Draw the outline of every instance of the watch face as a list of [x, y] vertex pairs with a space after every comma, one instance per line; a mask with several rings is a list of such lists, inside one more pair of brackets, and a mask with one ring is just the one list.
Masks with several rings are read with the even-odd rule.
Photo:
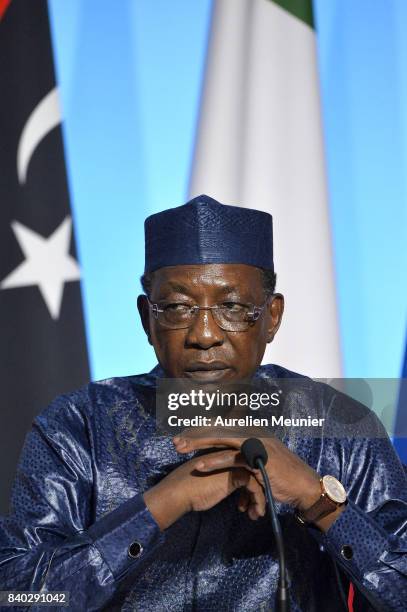
[[322, 478], [324, 488], [328, 497], [336, 503], [341, 504], [346, 501], [347, 497], [345, 490], [342, 484], [333, 476], [327, 475]]

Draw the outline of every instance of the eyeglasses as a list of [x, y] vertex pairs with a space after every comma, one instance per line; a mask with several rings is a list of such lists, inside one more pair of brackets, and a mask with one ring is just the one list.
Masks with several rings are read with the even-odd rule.
[[163, 327], [170, 329], [179, 329], [188, 328], [192, 326], [197, 317], [200, 310], [210, 310], [217, 325], [222, 329], [226, 331], [245, 331], [258, 320], [262, 313], [267, 301], [260, 306], [252, 304], [243, 304], [235, 302], [227, 302], [206, 307], [181, 303], [153, 303], [147, 298], [153, 317], [158, 320]]

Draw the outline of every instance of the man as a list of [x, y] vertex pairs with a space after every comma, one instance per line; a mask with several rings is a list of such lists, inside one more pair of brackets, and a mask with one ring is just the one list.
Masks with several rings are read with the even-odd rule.
[[[146, 272], [142, 280], [146, 295], [140, 296], [138, 304], [144, 328], [160, 363], [150, 374], [100, 381], [70, 395], [59, 397], [35, 421], [24, 447], [14, 487], [11, 515], [1, 522], [1, 590], [69, 591], [71, 610], [210, 611], [273, 610], [278, 580], [278, 559], [271, 529], [266, 517], [262, 482], [257, 470], [250, 469], [239, 452], [244, 437], [185, 432], [174, 439], [157, 431], [154, 415], [156, 385], [162, 377], [187, 379], [198, 385], [261, 381], [265, 384], [298, 376], [278, 366], [260, 366], [266, 344], [272, 341], [282, 318], [283, 297], [274, 291], [271, 216], [263, 212], [220, 204], [204, 195], [187, 204], [149, 217], [146, 221]], [[351, 581], [356, 589], [359, 609], [402, 610], [407, 600], [407, 487], [403, 469], [378, 421], [369, 414], [370, 436], [336, 437], [328, 427], [315, 436], [263, 437], [270, 459], [266, 467], [278, 505], [287, 558], [291, 611], [344, 610], [340, 589]], [[312, 416], [354, 418], [351, 408], [333, 388], [303, 377], [300, 405]]]

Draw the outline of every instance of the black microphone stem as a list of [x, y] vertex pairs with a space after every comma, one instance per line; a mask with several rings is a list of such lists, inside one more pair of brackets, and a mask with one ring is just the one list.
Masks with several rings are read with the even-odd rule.
[[257, 457], [256, 460], [257, 467], [260, 469], [263, 479], [267, 504], [267, 509], [272, 526], [278, 551], [279, 565], [279, 582], [277, 591], [276, 606], [276, 612], [289, 612], [288, 585], [287, 581], [285, 555], [282, 532], [280, 523], [278, 519], [273, 497], [272, 494], [268, 476], [263, 462], [261, 458]]

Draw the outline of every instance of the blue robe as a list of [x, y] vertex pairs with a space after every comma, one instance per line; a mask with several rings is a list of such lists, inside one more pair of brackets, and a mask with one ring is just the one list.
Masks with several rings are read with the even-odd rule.
[[[162, 533], [144, 503], [142, 494], [177, 466], [193, 456], [177, 454], [170, 437], [156, 432], [154, 413], [154, 395], [157, 376], [164, 375], [158, 366], [150, 374], [104, 380], [58, 398], [36, 419], [26, 439], [13, 488], [11, 513], [0, 522], [0, 590], [68, 591], [71, 595], [68, 610], [84, 610], [240, 612], [273, 610], [278, 577], [278, 564], [273, 536], [266, 516], [254, 522], [237, 509], [237, 492], [206, 512], [190, 512]], [[292, 611], [343, 611], [336, 573], [338, 569], [345, 592], [350, 579], [358, 592], [356, 610], [407, 610], [407, 481], [402, 465], [377, 418], [370, 414], [369, 419], [378, 435], [338, 437], [325, 432], [319, 437], [286, 437], [283, 442], [321, 475], [332, 474], [344, 484], [350, 501], [325, 536], [315, 528], [299, 525], [290, 506], [277, 504], [285, 540]], [[338, 408], [338, 393], [330, 387], [305, 378], [302, 401], [308, 415], [328, 420], [331, 411]], [[264, 381], [296, 375], [279, 366], [261, 366], [254, 375]], [[143, 548], [138, 558], [131, 558], [127, 552], [134, 541]]]

